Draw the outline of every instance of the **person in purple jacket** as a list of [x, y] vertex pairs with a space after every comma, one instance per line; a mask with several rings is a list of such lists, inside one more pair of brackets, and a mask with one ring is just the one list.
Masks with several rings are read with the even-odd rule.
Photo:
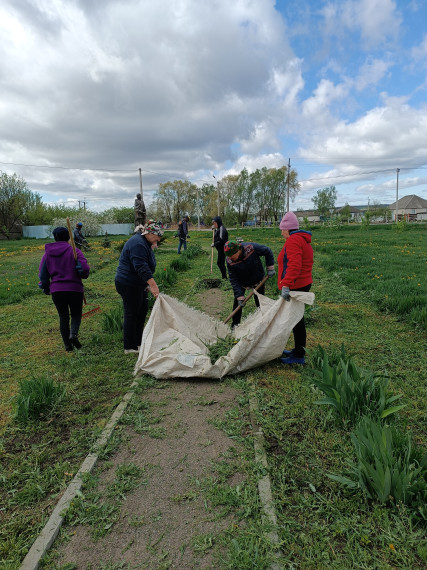
[[[77, 260], [75, 260], [72, 246], [69, 242], [70, 236], [67, 227], [58, 227], [53, 230], [55, 242], [45, 244], [45, 253], [42, 258], [39, 269], [39, 286], [47, 295], [51, 294], [59, 316], [60, 331], [66, 352], [73, 351], [73, 347], [78, 349], [82, 346], [78, 338], [79, 329], [81, 324], [84, 293], [82, 280], [89, 276], [90, 268], [84, 254], [76, 248]], [[70, 325], [70, 314], [71, 316], [71, 328]]]

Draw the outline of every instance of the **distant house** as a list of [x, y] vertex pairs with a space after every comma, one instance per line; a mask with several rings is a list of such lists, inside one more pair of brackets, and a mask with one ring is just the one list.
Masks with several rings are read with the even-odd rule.
[[359, 221], [362, 215], [363, 211], [362, 209], [354, 206], [349, 206], [348, 204], [344, 206], [337, 208], [336, 207], [335, 214], [340, 215], [345, 211], [348, 209], [350, 216], [350, 220], [355, 221]]
[[320, 217], [315, 210], [297, 210], [295, 213], [299, 221], [299, 222], [303, 222], [305, 217], [306, 219], [307, 217], [308, 222], [313, 223], [318, 222], [320, 221]]
[[[427, 220], [427, 200], [416, 195], [408, 195], [399, 199], [397, 203], [397, 210], [398, 220], [404, 219], [408, 221], [412, 221]], [[389, 205], [389, 208], [392, 212], [393, 219], [396, 220], [396, 202]]]

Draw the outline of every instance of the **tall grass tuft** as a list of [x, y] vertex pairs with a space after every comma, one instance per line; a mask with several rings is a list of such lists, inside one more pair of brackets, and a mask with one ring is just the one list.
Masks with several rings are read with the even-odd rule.
[[103, 330], [110, 333], [119, 332], [123, 329], [123, 318], [124, 314], [123, 309], [123, 305], [120, 303], [119, 305], [107, 313], [103, 313]]
[[346, 356], [344, 347], [341, 348], [341, 355], [338, 361], [335, 354], [335, 366], [330, 366], [327, 353], [320, 346], [317, 353], [321, 355], [315, 362], [321, 369], [314, 372], [319, 378], [312, 379], [312, 383], [325, 394], [326, 398], [315, 401], [320, 405], [330, 405], [336, 414], [342, 420], [354, 425], [364, 414], [373, 418], [383, 419], [395, 413], [405, 406], [402, 404], [392, 405], [402, 397], [387, 392], [388, 378], [379, 376], [368, 370], [359, 369], [350, 357]]
[[403, 503], [410, 508], [415, 518], [427, 520], [427, 454], [423, 454], [421, 448], [413, 448], [409, 434], [403, 435], [389, 426], [384, 426], [368, 417], [363, 417], [359, 425], [351, 436], [356, 456], [356, 463], [349, 462], [349, 470], [345, 477], [329, 474], [328, 476], [351, 489], [361, 489], [370, 499], [374, 499], [384, 504], [394, 504]]
[[64, 386], [48, 377], [36, 377], [36, 378], [21, 380], [19, 383], [19, 389], [14, 401], [15, 419], [21, 423], [26, 423], [32, 420], [40, 420], [50, 416], [54, 411], [66, 393]]

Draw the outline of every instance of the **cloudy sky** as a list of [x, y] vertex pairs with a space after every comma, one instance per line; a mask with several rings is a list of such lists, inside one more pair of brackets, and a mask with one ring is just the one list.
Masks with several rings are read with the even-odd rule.
[[139, 167], [142, 172], [144, 200], [149, 203], [160, 182], [182, 178], [200, 185], [247, 168], [278, 167], [291, 162], [303, 187], [290, 208], [312, 208], [312, 196], [321, 188], [335, 184], [338, 194], [337, 205], [394, 202], [399, 167], [399, 197], [413, 193], [427, 198], [427, 0], [205, 0], [0, 0], [0, 170], [21, 175], [31, 190], [40, 194], [45, 202], [74, 204], [84, 200], [88, 208], [99, 211], [113, 206], [131, 206], [139, 186]]

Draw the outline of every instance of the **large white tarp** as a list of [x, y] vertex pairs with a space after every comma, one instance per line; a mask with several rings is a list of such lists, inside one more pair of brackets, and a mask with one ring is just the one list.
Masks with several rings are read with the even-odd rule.
[[238, 341], [226, 356], [222, 356], [212, 365], [206, 344], [213, 344], [230, 334], [230, 326], [214, 319], [202, 312], [191, 308], [185, 304], [165, 294], [160, 294], [156, 301], [144, 330], [138, 359], [134, 371], [135, 375], [149, 374], [158, 379], [179, 378], [220, 378], [229, 374], [236, 374], [262, 365], [276, 358], [280, 357], [294, 326], [299, 322], [304, 313], [304, 304], [312, 305], [314, 301], [314, 294], [309, 292], [290, 292], [292, 301], [288, 302], [281, 298], [274, 300], [257, 293], [260, 303], [260, 307], [231, 332]]

